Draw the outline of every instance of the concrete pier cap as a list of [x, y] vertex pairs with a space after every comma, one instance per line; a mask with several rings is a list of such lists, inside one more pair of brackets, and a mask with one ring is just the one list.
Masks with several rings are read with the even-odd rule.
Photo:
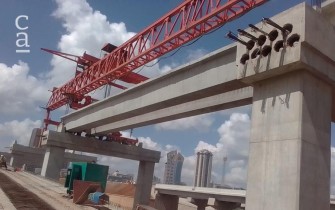
[[[277, 30], [278, 34], [276, 39], [272, 41], [267, 36], [265, 43], [260, 46], [256, 43], [251, 50], [246, 49], [246, 45], [238, 44], [237, 49], [236, 63], [238, 67], [237, 78], [248, 84], [290, 72], [304, 69], [334, 85], [335, 77], [334, 65], [335, 55], [335, 46], [330, 43], [334, 43], [335, 31], [333, 25], [321, 14], [316, 11], [305, 3], [302, 3], [275, 16], [270, 19], [278, 25], [287, 29], [288, 32], [284, 35], [279, 29], [263, 21], [255, 25], [267, 33]], [[244, 30], [256, 37], [264, 35], [260, 32], [248, 28]], [[242, 36], [240, 38], [247, 41], [250, 40]], [[243, 65], [243, 58], [248, 58]]]

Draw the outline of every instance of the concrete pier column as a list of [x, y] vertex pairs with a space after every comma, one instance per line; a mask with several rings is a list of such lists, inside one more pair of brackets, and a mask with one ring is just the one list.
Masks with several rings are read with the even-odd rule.
[[217, 210], [233, 210], [242, 205], [240, 203], [230, 202], [215, 200], [214, 207]]
[[64, 162], [65, 148], [53, 146], [48, 146], [45, 153], [43, 163], [41, 172], [41, 176], [57, 180], [59, 179], [60, 171], [63, 167]]
[[205, 210], [206, 206], [207, 208], [208, 203], [208, 199], [193, 199], [192, 198], [191, 203], [197, 206], [197, 210]]
[[152, 184], [154, 169], [155, 164], [154, 162], [144, 161], [140, 161], [139, 163], [137, 179], [136, 186], [134, 201], [133, 208], [134, 210], [136, 209], [136, 205], [139, 204], [148, 205], [150, 197]]
[[161, 210], [178, 210], [179, 197], [175, 195], [162, 194], [158, 193], [156, 194], [155, 203], [155, 208]]
[[15, 167], [16, 166], [16, 162], [18, 158], [18, 155], [12, 153], [11, 156], [9, 164], [10, 166]]
[[305, 71], [297, 71], [261, 81], [253, 84], [254, 88], [254, 94], [252, 108], [251, 132], [246, 201], [246, 210], [319, 210], [330, 210], [329, 198], [330, 192], [330, 147], [332, 92], [330, 85]]

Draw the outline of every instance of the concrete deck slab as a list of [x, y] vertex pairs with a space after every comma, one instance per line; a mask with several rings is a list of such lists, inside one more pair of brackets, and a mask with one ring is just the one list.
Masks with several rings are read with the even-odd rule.
[[155, 189], [158, 193], [172, 195], [176, 195], [180, 197], [189, 197], [197, 199], [205, 199], [214, 198], [221, 201], [244, 203], [245, 199], [246, 191], [244, 190], [221, 189], [217, 188], [210, 188], [198, 187], [186, 186], [172, 185], [160, 184], [156, 184]]

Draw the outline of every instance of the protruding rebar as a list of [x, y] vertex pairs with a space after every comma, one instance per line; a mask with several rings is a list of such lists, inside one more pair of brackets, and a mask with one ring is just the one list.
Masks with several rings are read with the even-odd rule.
[[240, 39], [239, 39], [237, 35], [230, 31], [226, 34], [226, 37], [234, 41], [236, 41], [246, 46], [248, 50], [251, 50], [253, 47], [255, 43], [256, 42], [251, 41], [253, 42], [246, 42]]
[[289, 33], [289, 31], [288, 31], [284, 28], [279, 25], [270, 19], [268, 18], [263, 18], [262, 21], [278, 29], [285, 35]]
[[269, 36], [269, 34], [259, 28], [252, 24], [249, 24], [249, 27], [256, 31], [257, 31], [267, 36]]
[[274, 30], [269, 33], [266, 32], [256, 26], [252, 24], [249, 24], [250, 29], [251, 28], [255, 31], [257, 31], [268, 37], [269, 37], [270, 41], [274, 41], [278, 36], [278, 31], [274, 29]]
[[258, 38], [247, 32], [241, 29], [237, 29], [237, 31], [238, 31], [240, 35], [244, 36], [256, 42], [258, 41]]

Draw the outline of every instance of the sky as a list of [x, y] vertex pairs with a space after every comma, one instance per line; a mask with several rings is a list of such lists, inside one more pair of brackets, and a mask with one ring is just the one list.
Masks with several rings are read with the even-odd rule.
[[[0, 38], [0, 151], [7, 151], [14, 140], [21, 144], [27, 145], [30, 137], [32, 128], [41, 127], [45, 112], [41, 107], [45, 106], [50, 96], [50, 90], [63, 84], [74, 76], [75, 64], [62, 58], [53, 56], [39, 49], [47, 48], [77, 55], [81, 55], [86, 52], [97, 57], [101, 56], [100, 48], [107, 42], [116, 45], [120, 45], [149, 25], [182, 2], [182, 0], [101, 0], [97, 1], [89, 0], [0, 0], [2, 4], [0, 11], [0, 26], [2, 32]], [[185, 157], [182, 173], [182, 181], [189, 185], [193, 184], [196, 161], [196, 152], [202, 149], [209, 149], [213, 154], [213, 165], [212, 180], [216, 183], [220, 183], [222, 178], [223, 157], [228, 157], [225, 176], [225, 183], [233, 187], [246, 187], [250, 125], [250, 105], [234, 109], [196, 116], [169, 122], [133, 129], [132, 136], [143, 142], [145, 148], [161, 151], [161, 161], [155, 166], [155, 175], [162, 179], [167, 152], [178, 149]], [[229, 31], [235, 31], [239, 28], [246, 28], [249, 23], [258, 23], [262, 17], [270, 17], [303, 1], [300, 0], [272, 0], [238, 19], [227, 24], [213, 33], [209, 33], [190, 46], [185, 46], [176, 53], [164, 55], [157, 64], [151, 67], [144, 67], [140, 74], [153, 78], [171, 71], [175, 68], [231, 43], [224, 35]], [[99, 163], [110, 166], [111, 171], [118, 170], [122, 173], [131, 173], [136, 175], [137, 169], [137, 162], [103, 156], [99, 156]], [[29, 47], [18, 48], [17, 42], [23, 35], [19, 33], [26, 33]], [[66, 109], [62, 108], [52, 113], [52, 119], [57, 120], [66, 113]], [[19, 23], [22, 30], [16, 27], [15, 20], [19, 15], [25, 15]], [[103, 96], [103, 90], [98, 90], [94, 93], [97, 98]], [[29, 49], [30, 53], [17, 53], [16, 49]], [[335, 148], [332, 147], [332, 167], [335, 159]], [[335, 194], [335, 179], [332, 178], [332, 193]], [[130, 134], [128, 130], [122, 132], [126, 136]], [[117, 94], [117, 90], [113, 90], [112, 94]]]

